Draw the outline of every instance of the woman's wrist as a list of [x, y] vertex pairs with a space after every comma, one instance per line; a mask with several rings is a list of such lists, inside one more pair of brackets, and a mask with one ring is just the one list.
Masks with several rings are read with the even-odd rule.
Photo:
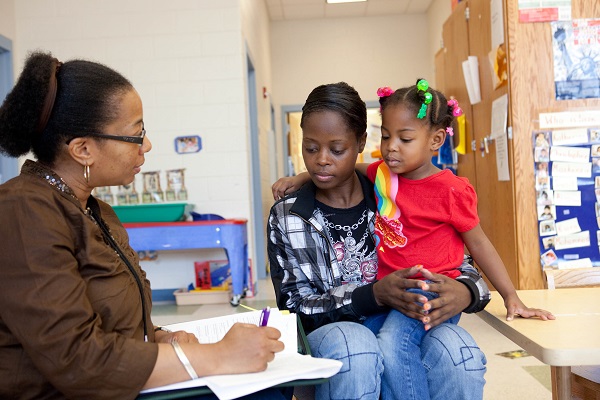
[[167, 328], [160, 326], [156, 326], [154, 327], [155, 337], [155, 342], [166, 342], [170, 341], [166, 338], [169, 337], [169, 339], [172, 335], [172, 331]]

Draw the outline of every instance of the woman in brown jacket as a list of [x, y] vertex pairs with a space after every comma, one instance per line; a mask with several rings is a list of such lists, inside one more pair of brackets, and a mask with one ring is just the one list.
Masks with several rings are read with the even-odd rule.
[[[141, 99], [129, 81], [114, 70], [97, 63], [80, 60], [61, 63], [49, 54], [36, 52], [29, 55], [19, 80], [0, 108], [0, 151], [14, 158], [32, 152], [38, 161], [26, 160], [19, 176], [0, 186], [0, 399], [36, 399], [41, 398], [127, 399], [136, 397], [140, 390], [214, 374], [262, 371], [283, 346], [276, 329], [236, 324], [219, 343], [200, 345], [191, 333], [158, 331], [152, 324], [150, 287], [135, 251], [129, 246], [127, 233], [110, 206], [90, 195], [94, 187], [131, 184], [152, 145], [145, 132]], [[258, 398], [279, 398], [280, 391], [257, 393]]]

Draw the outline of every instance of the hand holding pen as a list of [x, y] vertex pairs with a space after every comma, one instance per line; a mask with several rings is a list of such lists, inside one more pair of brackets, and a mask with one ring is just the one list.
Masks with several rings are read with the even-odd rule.
[[259, 326], [264, 327], [268, 325], [268, 321], [270, 314], [270, 307], [267, 307], [262, 310], [259, 321]]
[[262, 371], [267, 368], [267, 363], [273, 360], [276, 353], [284, 350], [284, 343], [280, 341], [281, 334], [279, 330], [265, 325], [269, 320], [261, 317], [260, 324], [265, 323], [264, 326], [242, 323], [238, 323], [234, 324], [221, 341], [217, 343], [219, 350], [218, 363], [227, 364], [227, 372], [221, 373], [241, 373]]

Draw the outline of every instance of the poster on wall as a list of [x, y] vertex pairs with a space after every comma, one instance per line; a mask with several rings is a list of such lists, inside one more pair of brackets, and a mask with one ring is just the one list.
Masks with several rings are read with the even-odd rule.
[[571, 0], [518, 0], [519, 16], [519, 22], [523, 23], [536, 22], [544, 22], [560, 20], [571, 20]]
[[543, 268], [570, 269], [600, 266], [600, 127], [581, 127], [579, 128], [556, 128], [533, 131], [532, 135], [537, 214], [540, 250], [540, 261]]
[[600, 98], [600, 19], [578, 19], [571, 21], [560, 21], [551, 23], [555, 88], [557, 100]]

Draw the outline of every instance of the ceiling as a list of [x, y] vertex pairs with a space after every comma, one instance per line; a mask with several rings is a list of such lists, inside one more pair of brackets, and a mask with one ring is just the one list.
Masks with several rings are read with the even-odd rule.
[[366, 17], [390, 15], [395, 14], [417, 14], [426, 12], [433, 0], [368, 0], [365, 2], [338, 4], [327, 4], [325, 0], [264, 0], [268, 9], [269, 17], [273, 21], [337, 18]]

